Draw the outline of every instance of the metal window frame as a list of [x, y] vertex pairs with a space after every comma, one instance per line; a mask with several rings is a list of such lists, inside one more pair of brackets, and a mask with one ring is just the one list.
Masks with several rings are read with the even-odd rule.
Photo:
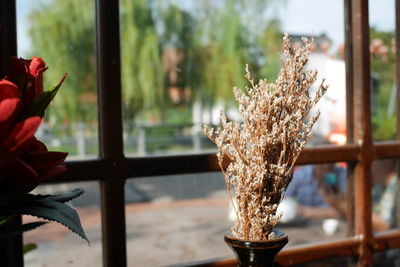
[[[307, 148], [303, 151], [298, 160], [298, 164], [308, 164], [344, 161], [351, 163], [350, 171], [355, 177], [349, 180], [348, 187], [357, 189], [348, 197], [349, 217], [348, 221], [350, 237], [339, 241], [322, 244], [312, 244], [283, 250], [277, 257], [278, 265], [285, 266], [334, 257], [356, 256], [360, 266], [370, 266], [373, 252], [400, 247], [400, 230], [395, 230], [374, 235], [372, 231], [371, 208], [371, 164], [373, 160], [389, 158], [400, 158], [400, 142], [396, 141], [381, 143], [373, 143], [371, 135], [370, 76], [368, 5], [368, 0], [343, 0], [345, 9], [346, 81], [346, 94], [348, 144], [343, 146]], [[219, 171], [214, 154], [204, 154], [142, 158], [124, 158], [122, 131], [121, 75], [119, 23], [119, 1], [96, 0], [96, 37], [98, 72], [99, 121], [100, 154], [97, 160], [68, 162], [68, 172], [51, 183], [99, 181], [101, 186], [102, 241], [103, 247], [103, 266], [127, 266], [124, 184], [127, 178], [148, 177], [160, 175]], [[0, 1], [0, 76], [5, 75], [10, 56], [15, 55], [17, 50], [16, 31], [16, 17], [15, 0]], [[22, 237], [20, 236], [8, 242], [0, 244], [1, 251], [6, 253], [4, 259], [12, 266], [23, 266], [22, 245]], [[400, 0], [396, 0], [396, 39], [397, 43], [396, 58], [400, 62], [400, 5]], [[189, 266], [236, 266], [234, 259], [221, 261], [195, 264]], [[400, 83], [400, 68], [396, 66], [397, 101], [400, 103], [399, 87]], [[397, 108], [398, 134], [400, 134], [400, 107]], [[19, 217], [15, 223], [21, 223]]]

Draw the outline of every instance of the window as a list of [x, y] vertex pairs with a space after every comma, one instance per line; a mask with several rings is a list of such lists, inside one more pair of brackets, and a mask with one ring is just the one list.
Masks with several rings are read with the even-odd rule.
[[[372, 222], [372, 171], [374, 161], [400, 158], [400, 145], [399, 141], [375, 142], [372, 135], [371, 106], [370, 35], [368, 21], [368, 2], [360, 0], [346, 0], [344, 4], [344, 14], [346, 74], [346, 115], [347, 145], [312, 147], [305, 149], [298, 160], [298, 164], [312, 164], [342, 162], [348, 162], [349, 176], [347, 187], [347, 224], [349, 235], [333, 242], [316, 245], [312, 243], [306, 246], [286, 248], [277, 256], [277, 262], [284, 266], [332, 258], [356, 257], [359, 263], [367, 265], [378, 252], [400, 247], [400, 232], [396, 230], [374, 234]], [[68, 162], [69, 171], [61, 177], [53, 181], [54, 183], [100, 181], [103, 260], [103, 266], [127, 266], [126, 221], [124, 192], [126, 179], [147, 178], [162, 175], [214, 172], [219, 170], [213, 154], [189, 154], [125, 157], [124, 152], [129, 156], [129, 150], [124, 149], [122, 88], [121, 49], [120, 18], [119, 1], [95, 0], [96, 36], [96, 47], [98, 114], [99, 158]], [[15, 1], [2, 1], [0, 5], [1, 35], [0, 49], [1, 75], [6, 72], [10, 56], [17, 54], [16, 35], [16, 14]], [[11, 266], [22, 266], [21, 238], [17, 238], [0, 245]], [[395, 62], [400, 61], [400, 6], [396, 3], [396, 33], [394, 37], [396, 41]], [[399, 97], [399, 89], [400, 73], [396, 65], [397, 104]], [[234, 260], [220, 261], [221, 266], [235, 266]], [[399, 120], [399, 111], [395, 119]]]

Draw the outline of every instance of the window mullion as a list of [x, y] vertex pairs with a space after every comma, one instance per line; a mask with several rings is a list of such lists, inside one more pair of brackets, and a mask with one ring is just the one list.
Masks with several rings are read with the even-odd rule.
[[[396, 71], [396, 75], [395, 79], [396, 87], [397, 108], [396, 117], [397, 126], [396, 139], [400, 141], [400, 68], [399, 64], [400, 60], [400, 1], [395, 1], [395, 48], [396, 66], [395, 64]], [[397, 174], [399, 178], [400, 176], [400, 165], [398, 160], [397, 162]], [[399, 224], [400, 220], [400, 211], [399, 213], [397, 209], [397, 221]], [[398, 204], [400, 203], [400, 194], [397, 194], [397, 198], [396, 200]], [[397, 183], [397, 191], [400, 192], [400, 183]], [[400, 206], [398, 205], [397, 205], [398, 208]]]
[[370, 266], [372, 261], [373, 236], [372, 233], [372, 209], [371, 188], [372, 184], [371, 173], [371, 165], [374, 155], [371, 134], [371, 112], [370, 89], [370, 66], [369, 43], [368, 1], [364, 0], [354, 0], [352, 3], [352, 36], [353, 43], [352, 47], [353, 53], [353, 68], [352, 72], [353, 76], [354, 104], [353, 124], [354, 130], [354, 142], [361, 146], [359, 161], [355, 168], [355, 178], [354, 182], [355, 190], [354, 195], [355, 199], [355, 234], [361, 238], [359, 253], [359, 266]]
[[[354, 119], [353, 101], [354, 96], [353, 83], [353, 58], [352, 35], [352, 0], [344, 0], [344, 15], [345, 37], [345, 57], [346, 79], [346, 140], [347, 144], [354, 144], [354, 127], [353, 129]], [[347, 182], [346, 187], [347, 189], [346, 194], [347, 210], [346, 214], [347, 228], [347, 234], [350, 236], [354, 235], [354, 170], [355, 166], [354, 162], [347, 162]]]
[[9, 1], [1, 1], [0, 4], [0, 76], [3, 77], [8, 73], [10, 66], [10, 58], [17, 55], [17, 43], [16, 20], [16, 5], [15, 0], [11, 0]]
[[99, 102], [99, 127], [100, 149], [100, 157], [106, 161], [106, 165], [110, 167], [107, 171], [106, 176], [101, 182], [101, 194], [103, 262], [103, 266], [119, 266], [123, 267], [127, 265], [126, 252], [126, 236], [125, 213], [124, 182], [126, 170], [123, 152], [121, 93], [121, 76], [119, 22], [119, 1], [96, 0], [97, 56], [97, 66]]
[[[15, 0], [8, 1], [0, 1], [0, 76], [3, 77], [8, 73], [10, 66], [10, 58], [17, 55], [17, 43], [16, 20], [16, 5]], [[4, 266], [13, 266], [20, 267], [24, 266], [23, 251], [23, 238], [22, 233], [14, 237], [0, 241], [0, 250], [2, 255], [1, 261]], [[21, 216], [17, 216], [8, 223], [9, 227], [20, 225], [22, 222]]]

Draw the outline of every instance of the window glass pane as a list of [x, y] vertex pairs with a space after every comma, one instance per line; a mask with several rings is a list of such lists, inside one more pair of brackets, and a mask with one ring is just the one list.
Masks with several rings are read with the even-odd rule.
[[376, 141], [395, 140], [397, 123], [396, 116], [397, 112], [395, 75], [396, 71], [395, 40], [395, 1], [385, 1], [369, 0], [370, 32], [371, 73], [371, 86], [373, 139]]
[[[316, 145], [329, 139], [334, 143], [343, 143], [345, 127], [345, 67], [342, 55], [343, 35], [343, 1], [250, 1], [239, 0], [195, 1], [138, 1], [120, 0], [121, 46], [125, 152], [131, 156], [172, 153], [199, 152], [209, 149], [208, 143], [201, 131], [201, 124], [219, 124], [219, 111], [224, 108], [230, 120], [240, 120], [232, 88], [235, 86], [243, 88], [248, 84], [244, 78], [245, 64], [249, 64], [249, 68], [256, 79], [265, 78], [275, 82], [280, 68], [280, 54], [283, 32], [289, 32], [295, 45], [301, 44], [301, 36], [314, 37], [315, 47], [307, 68], [318, 69], [320, 73], [320, 78], [325, 77], [331, 88], [319, 106], [322, 114], [319, 122], [315, 127], [315, 135]], [[311, 91], [316, 89], [317, 82]], [[334, 138], [329, 136], [335, 132]]]
[[[101, 226], [100, 213], [100, 196], [99, 187], [97, 182], [92, 182], [88, 183], [62, 184], [40, 186], [33, 191], [33, 193], [42, 194], [56, 194], [68, 192], [76, 188], [81, 188], [85, 190], [84, 194], [68, 203], [79, 213], [83, 228], [90, 242], [90, 247], [87, 242], [58, 223], [52, 222], [34, 230], [25, 233], [23, 239], [25, 244], [30, 243], [36, 243], [38, 248], [24, 255], [24, 263], [26, 267], [49, 266], [66, 266], [79, 266], [83, 267], [102, 266]], [[23, 216], [23, 221], [27, 222], [37, 221], [41, 219], [30, 216]]]
[[126, 202], [127, 249], [129, 266], [163, 266], [222, 257], [234, 257], [223, 241], [223, 235], [229, 228], [231, 223], [229, 219], [229, 201], [225, 192], [224, 181], [220, 173], [206, 173], [202, 174], [179, 175], [145, 178], [137, 178], [128, 180], [125, 187]]
[[[128, 180], [125, 188], [126, 198], [126, 215], [128, 254], [128, 263], [134, 263], [143, 266], [160, 266], [218, 258], [234, 256], [223, 240], [224, 233], [232, 227], [235, 214], [227, 195], [223, 177], [220, 172], [214, 173], [179, 175], [145, 178], [137, 178]], [[282, 221], [275, 226], [289, 235], [289, 243], [286, 247], [307, 243], [339, 240], [347, 236], [347, 224], [345, 218], [345, 212], [339, 204], [345, 205], [346, 170], [343, 165], [324, 165], [297, 166], [292, 183], [288, 189], [287, 195], [278, 209], [278, 213], [283, 213]]]
[[288, 246], [314, 242], [322, 242], [343, 239], [348, 233], [346, 218], [347, 217], [346, 202], [347, 168], [345, 163], [337, 163], [335, 164], [324, 164], [296, 166], [294, 170], [293, 178], [287, 189], [285, 198], [279, 206], [278, 211], [284, 213], [281, 222], [277, 227], [287, 233], [289, 238], [289, 242]]
[[374, 161], [372, 167], [372, 173], [373, 185], [372, 190], [373, 210], [372, 208], [373, 215], [372, 219], [374, 232], [384, 231], [398, 227], [399, 211], [398, 213], [399, 201], [399, 197], [398, 168], [396, 160], [392, 159], [388, 160], [384, 160]]
[[49, 149], [70, 152], [69, 159], [79, 159], [98, 156], [97, 109], [96, 76], [95, 29], [94, 0], [79, 1], [73, 0], [55, 0], [39, 1], [17, 0], [18, 56], [25, 58], [36, 56], [43, 58], [49, 68], [44, 75], [44, 90], [48, 89], [59, 82], [64, 73], [68, 73], [68, 76], [55, 99], [48, 109], [41, 127], [36, 134], [39, 139], [45, 142]]
[[317, 106], [321, 113], [320, 117], [313, 129], [314, 135], [313, 139], [310, 141], [310, 145], [316, 146], [328, 143], [340, 145], [346, 143], [346, 83], [344, 53], [344, 8], [343, 1], [336, 1], [325, 0], [321, 1], [299, 0], [288, 0], [286, 9], [281, 9], [281, 14], [282, 30], [297, 37], [301, 36], [314, 37], [315, 49], [308, 60], [307, 69], [318, 69], [318, 78], [311, 91], [315, 90], [322, 78], [326, 78], [326, 83], [329, 87], [325, 95], [320, 101]]
[[379, 252], [374, 254], [373, 261], [374, 259], [374, 266], [376, 263], [376, 266], [395, 267], [400, 266], [400, 258], [399, 249], [390, 249], [385, 251]]

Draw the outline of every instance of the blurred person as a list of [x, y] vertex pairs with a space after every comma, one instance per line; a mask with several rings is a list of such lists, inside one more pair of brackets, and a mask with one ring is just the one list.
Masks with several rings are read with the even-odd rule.
[[[389, 230], [397, 226], [397, 217], [398, 197], [397, 193], [398, 185], [398, 178], [396, 164], [396, 160], [391, 159], [389, 160], [384, 160], [374, 161], [372, 165], [372, 181], [373, 179], [372, 196], [373, 205], [372, 208], [372, 220], [373, 230], [378, 232]], [[398, 249], [391, 249], [374, 255], [374, 264], [381, 266], [399, 266], [400, 262], [399, 253]]]
[[[374, 161], [372, 165], [372, 179], [373, 183], [372, 190], [372, 224], [374, 232], [388, 230], [397, 226], [397, 208], [398, 204], [397, 195], [398, 179], [396, 167], [396, 160], [391, 159], [389, 160], [384, 160]], [[329, 203], [331, 207], [337, 210], [338, 214], [342, 217], [346, 217], [346, 200], [344, 197], [324, 188], [321, 194], [326, 203]]]
[[295, 199], [297, 202], [298, 214], [303, 217], [311, 219], [316, 218], [337, 218], [341, 216], [337, 209], [326, 202], [322, 192], [328, 190], [333, 193], [343, 195], [346, 189], [346, 170], [341, 164], [320, 164], [318, 165], [308, 165], [296, 167], [294, 171], [293, 178], [286, 191], [286, 197]]
[[389, 160], [384, 160], [374, 161], [372, 165], [372, 180], [373, 178], [372, 197], [373, 204], [372, 211], [372, 219], [374, 231], [384, 231], [396, 227], [397, 223], [397, 189], [398, 179], [396, 169], [396, 160], [391, 159]]

